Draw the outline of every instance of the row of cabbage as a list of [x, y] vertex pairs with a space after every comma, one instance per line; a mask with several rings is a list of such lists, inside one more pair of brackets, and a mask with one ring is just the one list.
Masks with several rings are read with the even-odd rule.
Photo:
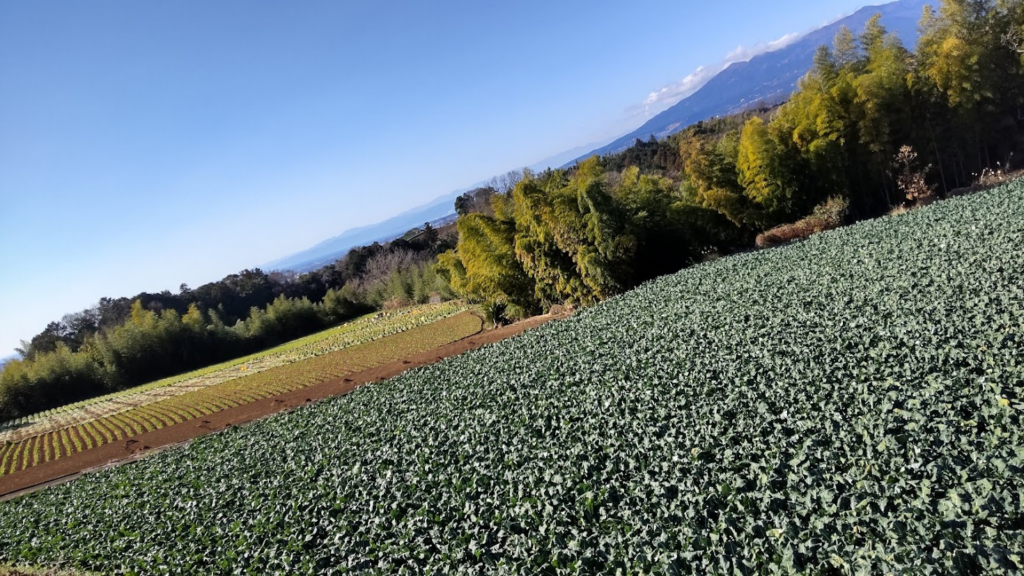
[[0, 505], [0, 561], [62, 564], [133, 574], [425, 574], [507, 574], [1002, 573], [1024, 568], [1024, 431], [1021, 426], [1024, 346], [1024, 184], [1015, 185], [827, 233], [784, 248], [725, 258], [664, 278], [565, 320], [336, 399], [193, 443], [188, 447]]
[[114, 414], [140, 406], [270, 369], [378, 339], [452, 316], [467, 309], [466, 303], [455, 301], [438, 304], [421, 305], [392, 311], [374, 313], [321, 332], [257, 353], [120, 392], [96, 398], [29, 416], [5, 424], [0, 430], [0, 444], [6, 441], [12, 442]]

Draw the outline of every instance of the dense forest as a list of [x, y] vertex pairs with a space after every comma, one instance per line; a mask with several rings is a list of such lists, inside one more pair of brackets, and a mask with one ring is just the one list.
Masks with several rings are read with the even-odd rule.
[[1019, 163], [1024, 110], [1024, 3], [1007, 0], [943, 0], [937, 10], [925, 8], [917, 51], [911, 51], [873, 19], [860, 31], [841, 30], [831, 47], [822, 47], [796, 93], [783, 105], [705, 121], [662, 140], [639, 141], [621, 154], [591, 158], [567, 170], [511, 172], [456, 200], [457, 225], [439, 230], [429, 227], [392, 242], [355, 249], [340, 261], [304, 275], [247, 270], [199, 288], [102, 300], [94, 308], [65, 316], [23, 345], [23, 360], [8, 363], [0, 374], [0, 418], [11, 418], [181, 372], [301, 336], [370, 310], [456, 296], [482, 304], [494, 322], [513, 321], [558, 305], [587, 306], [655, 277], [722, 254], [791, 239], [943, 195]]

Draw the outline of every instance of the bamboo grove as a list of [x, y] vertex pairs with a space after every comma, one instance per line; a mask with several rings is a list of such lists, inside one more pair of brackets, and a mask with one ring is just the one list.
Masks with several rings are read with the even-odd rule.
[[484, 303], [495, 318], [515, 319], [557, 304], [587, 305], [712, 254], [747, 248], [756, 233], [834, 207], [837, 218], [861, 219], [874, 217], [922, 196], [942, 195], [975, 182], [984, 172], [1017, 166], [1024, 115], [1024, 3], [1004, 0], [944, 0], [936, 8], [926, 7], [920, 22], [920, 38], [915, 51], [884, 29], [877, 15], [860, 31], [840, 30], [832, 47], [822, 46], [797, 92], [782, 106], [703, 122], [663, 141], [637, 142], [633, 148], [614, 156], [589, 159], [569, 169], [523, 174], [520, 181], [504, 193], [491, 194], [490, 205], [459, 217], [459, 246], [439, 257], [439, 269], [457, 292]]

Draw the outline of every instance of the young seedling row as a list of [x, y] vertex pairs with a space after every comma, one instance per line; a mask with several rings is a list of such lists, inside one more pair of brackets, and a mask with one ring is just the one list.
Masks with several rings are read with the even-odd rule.
[[236, 378], [371, 341], [452, 316], [466, 310], [466, 304], [459, 302], [448, 302], [443, 304], [416, 306], [385, 313], [376, 313], [312, 335], [248, 356], [105, 396], [50, 410], [0, 425], [0, 442], [14, 442], [37, 435], [80, 424], [143, 404], [186, 393], [192, 390], [212, 386]]
[[[275, 396], [399, 360], [407, 356], [432, 349], [476, 333], [482, 328], [482, 320], [471, 312], [463, 313], [403, 332], [290, 364], [274, 368], [99, 418], [0, 447], [0, 477], [66, 455], [135, 436], [240, 405]], [[53, 447], [58, 443], [66, 448], [63, 453]]]

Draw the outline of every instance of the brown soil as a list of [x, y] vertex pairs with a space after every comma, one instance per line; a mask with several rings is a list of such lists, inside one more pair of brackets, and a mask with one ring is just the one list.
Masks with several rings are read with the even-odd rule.
[[312, 402], [349, 393], [361, 385], [386, 379], [420, 366], [426, 365], [514, 336], [558, 317], [547, 315], [532, 318], [510, 325], [482, 332], [430, 351], [412, 355], [404, 359], [305, 388], [245, 404], [135, 436], [126, 440], [110, 443], [0, 477], [0, 501], [11, 499], [48, 486], [71, 480], [86, 472], [129, 462], [207, 434], [249, 422]]

